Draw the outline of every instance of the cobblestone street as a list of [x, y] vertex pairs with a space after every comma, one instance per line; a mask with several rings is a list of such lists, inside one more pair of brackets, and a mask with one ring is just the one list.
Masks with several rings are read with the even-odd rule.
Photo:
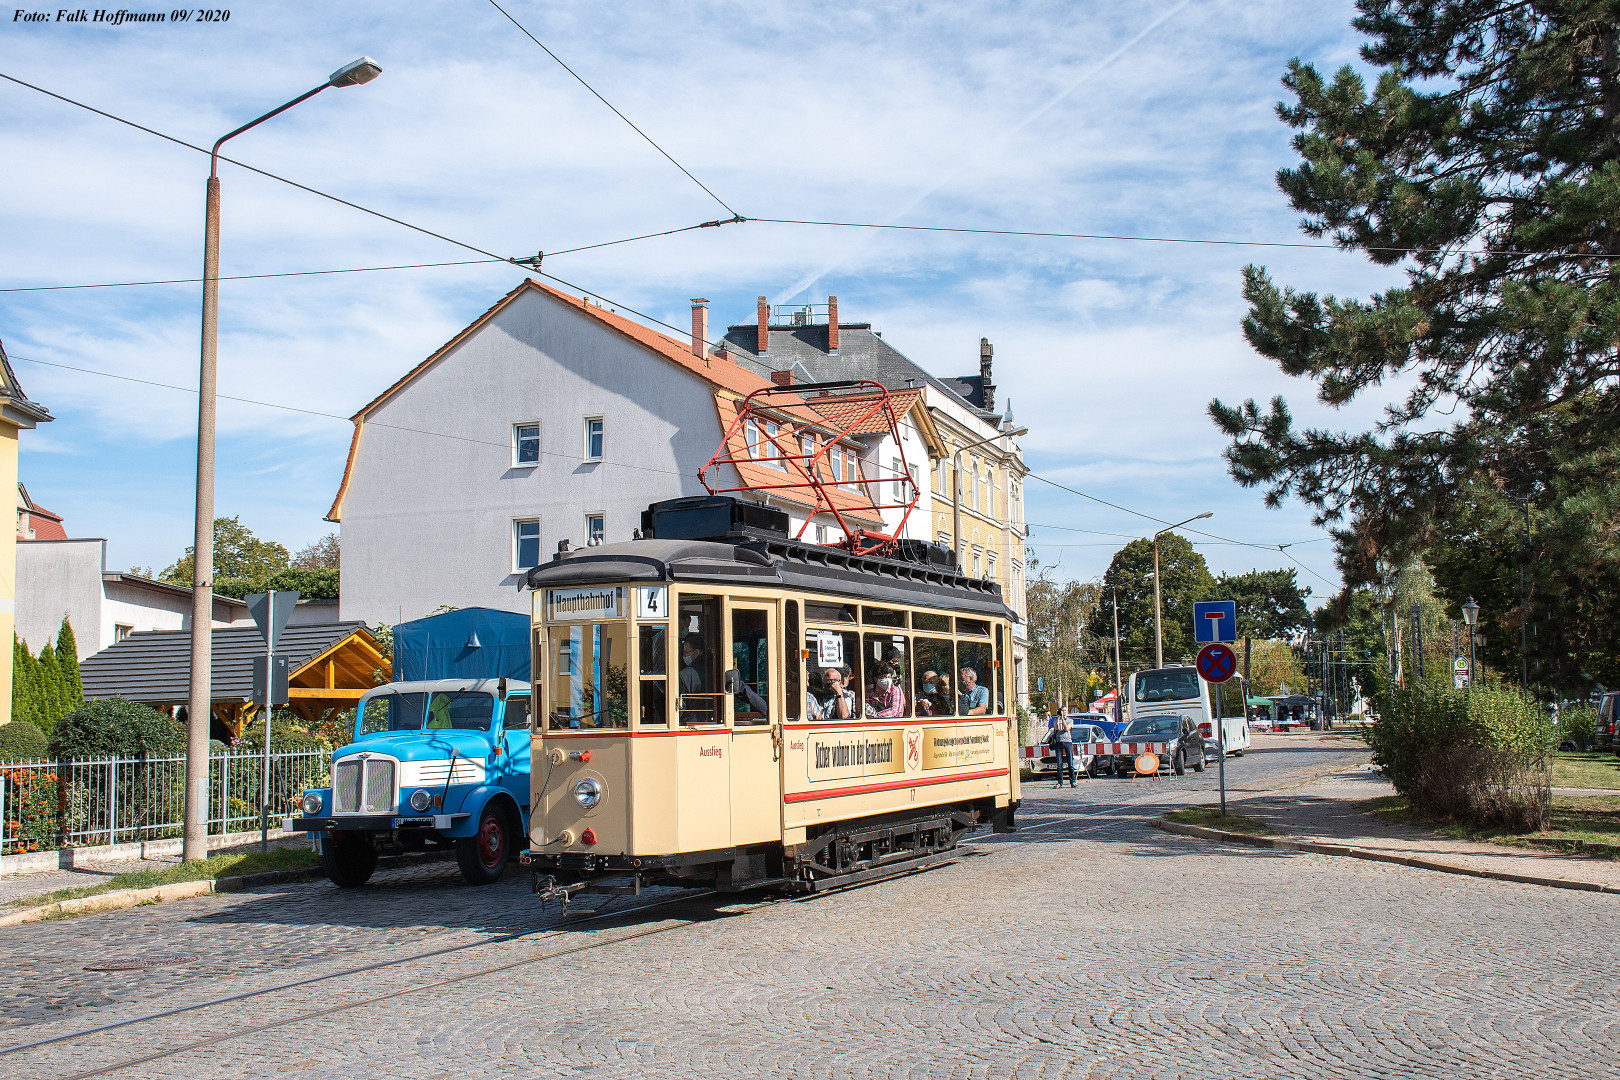
[[[1157, 782], [1091, 781], [1072, 791], [1029, 786], [1019, 834], [980, 838], [962, 860], [936, 870], [822, 897], [773, 902], [758, 895], [709, 900], [529, 934], [557, 917], [536, 908], [519, 874], [485, 890], [464, 887], [448, 864], [398, 871], [357, 892], [301, 884], [5, 929], [3, 1043], [10, 1046], [426, 951], [475, 947], [10, 1054], [0, 1064], [9, 1077], [70, 1077], [234, 1031], [245, 1034], [115, 1071], [121, 1077], [396, 1076], [441, 1080], [470, 1076], [1107, 1077], [1612, 1076], [1620, 976], [1620, 897], [1458, 877], [1403, 867], [1206, 843], [1149, 829], [1144, 819], [1200, 798], [1217, 783], [1212, 771]], [[1275, 786], [1366, 759], [1353, 745], [1304, 739], [1229, 763], [1231, 786]], [[96, 960], [146, 953], [188, 953], [196, 962], [144, 972], [86, 972]], [[389, 999], [254, 1032], [257, 1026], [411, 987]], [[647, 905], [663, 897], [618, 898], [613, 906]]]

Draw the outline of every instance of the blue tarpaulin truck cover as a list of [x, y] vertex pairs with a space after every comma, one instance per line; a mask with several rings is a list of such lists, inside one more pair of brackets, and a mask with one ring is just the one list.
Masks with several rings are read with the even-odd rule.
[[402, 682], [454, 678], [506, 678], [529, 682], [531, 669], [529, 642], [530, 619], [527, 615], [486, 608], [466, 608], [398, 625], [394, 628], [393, 681]]

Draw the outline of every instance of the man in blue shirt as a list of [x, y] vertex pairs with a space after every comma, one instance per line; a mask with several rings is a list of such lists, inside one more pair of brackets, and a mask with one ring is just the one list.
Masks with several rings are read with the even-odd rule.
[[964, 667], [960, 670], [959, 715], [983, 715], [989, 711], [989, 692], [987, 687], [978, 684], [978, 674], [974, 668]]

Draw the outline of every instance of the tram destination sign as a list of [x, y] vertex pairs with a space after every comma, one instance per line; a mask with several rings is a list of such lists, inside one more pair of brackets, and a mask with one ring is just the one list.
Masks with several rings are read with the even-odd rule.
[[992, 762], [997, 742], [994, 725], [987, 725], [936, 727], [924, 728], [923, 769], [936, 769]]
[[585, 621], [606, 618], [617, 618], [623, 614], [624, 590], [622, 586], [610, 587], [560, 588], [547, 590], [548, 617], [554, 621]]
[[814, 781], [851, 779], [902, 772], [905, 767], [902, 751], [902, 733], [900, 729], [869, 731], [845, 731], [810, 735], [807, 741], [808, 779]]

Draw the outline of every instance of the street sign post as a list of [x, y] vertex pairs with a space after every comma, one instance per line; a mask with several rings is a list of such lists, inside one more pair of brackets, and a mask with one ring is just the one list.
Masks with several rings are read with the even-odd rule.
[[[1238, 661], [1235, 651], [1227, 645], [1219, 642], [1212, 642], [1201, 649], [1196, 658], [1196, 666], [1201, 678], [1218, 687], [1236, 674]], [[1217, 736], [1218, 758], [1220, 781], [1220, 803], [1222, 816], [1226, 816], [1226, 790], [1224, 732], [1219, 709], [1215, 709], [1211, 727]], [[1210, 620], [1212, 626], [1218, 621], [1218, 617]], [[1212, 696], [1212, 704], [1216, 698]]]
[[277, 645], [300, 596], [300, 592], [270, 590], [265, 593], [248, 594], [244, 599], [250, 614], [266, 643], [267, 649], [263, 657], [256, 658], [254, 666], [254, 696], [262, 711], [265, 729], [261, 779], [261, 851], [268, 851], [268, 837], [272, 706], [288, 703], [288, 675], [286, 658], [275, 655]]
[[1194, 603], [1195, 643], [1233, 642], [1237, 640], [1235, 600], [1219, 601], [1200, 601]]

